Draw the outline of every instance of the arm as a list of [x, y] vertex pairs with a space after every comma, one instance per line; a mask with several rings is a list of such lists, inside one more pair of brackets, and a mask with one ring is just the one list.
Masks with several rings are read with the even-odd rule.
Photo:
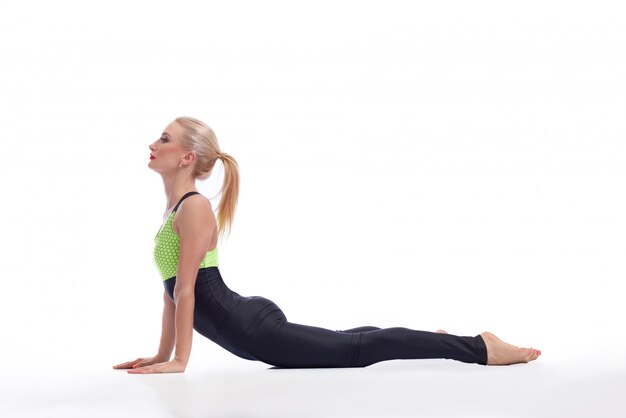
[[163, 299], [164, 297], [164, 304], [162, 320], [162, 331], [160, 344], [157, 356], [161, 361], [169, 361], [175, 346], [175, 305], [164, 290]]
[[215, 221], [209, 201], [204, 198], [189, 197], [180, 207], [178, 213], [179, 256], [176, 283], [174, 291], [175, 313], [175, 359], [185, 366], [188, 362], [191, 350], [192, 342], [195, 299], [195, 284], [200, 264], [207, 252], [214, 228]]

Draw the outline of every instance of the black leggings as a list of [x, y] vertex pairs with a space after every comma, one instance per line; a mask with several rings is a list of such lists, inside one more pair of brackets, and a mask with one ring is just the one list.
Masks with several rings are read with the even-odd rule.
[[[207, 267], [199, 270], [195, 286], [194, 329], [237, 356], [250, 360], [258, 360], [277, 367], [286, 368], [363, 367], [382, 361], [397, 359], [420, 359], [441, 358], [452, 359], [468, 363], [487, 364], [487, 351], [482, 336], [462, 336], [415, 330], [403, 327], [380, 328], [372, 326], [366, 326], [339, 331], [289, 322], [283, 312], [272, 300], [259, 296], [242, 296], [228, 288], [221, 277], [218, 267]], [[164, 281], [165, 290], [172, 300], [176, 277]]]

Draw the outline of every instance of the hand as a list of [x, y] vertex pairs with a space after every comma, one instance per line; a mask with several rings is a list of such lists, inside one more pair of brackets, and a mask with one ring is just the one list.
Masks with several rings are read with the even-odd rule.
[[186, 364], [178, 360], [174, 359], [173, 360], [154, 364], [141, 367], [136, 367], [127, 371], [128, 373], [135, 374], [167, 373], [180, 373], [185, 372]]
[[113, 366], [114, 369], [126, 369], [145, 366], [163, 362], [169, 360], [158, 356], [155, 356], [147, 358], [138, 358], [135, 360], [133, 360]]

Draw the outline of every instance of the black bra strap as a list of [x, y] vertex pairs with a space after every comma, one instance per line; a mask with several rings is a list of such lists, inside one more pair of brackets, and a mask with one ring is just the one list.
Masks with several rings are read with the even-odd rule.
[[176, 211], [184, 199], [195, 194], [200, 194], [200, 193], [195, 191], [191, 191], [191, 192], [186, 193], [179, 201], [172, 211], [172, 212], [176, 212]]

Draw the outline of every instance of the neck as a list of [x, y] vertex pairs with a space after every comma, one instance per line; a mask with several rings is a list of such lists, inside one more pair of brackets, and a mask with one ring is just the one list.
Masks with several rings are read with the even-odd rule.
[[166, 212], [170, 212], [186, 192], [197, 191], [194, 179], [191, 179], [189, 176], [179, 176], [168, 178], [163, 178], [164, 188], [166, 199]]

